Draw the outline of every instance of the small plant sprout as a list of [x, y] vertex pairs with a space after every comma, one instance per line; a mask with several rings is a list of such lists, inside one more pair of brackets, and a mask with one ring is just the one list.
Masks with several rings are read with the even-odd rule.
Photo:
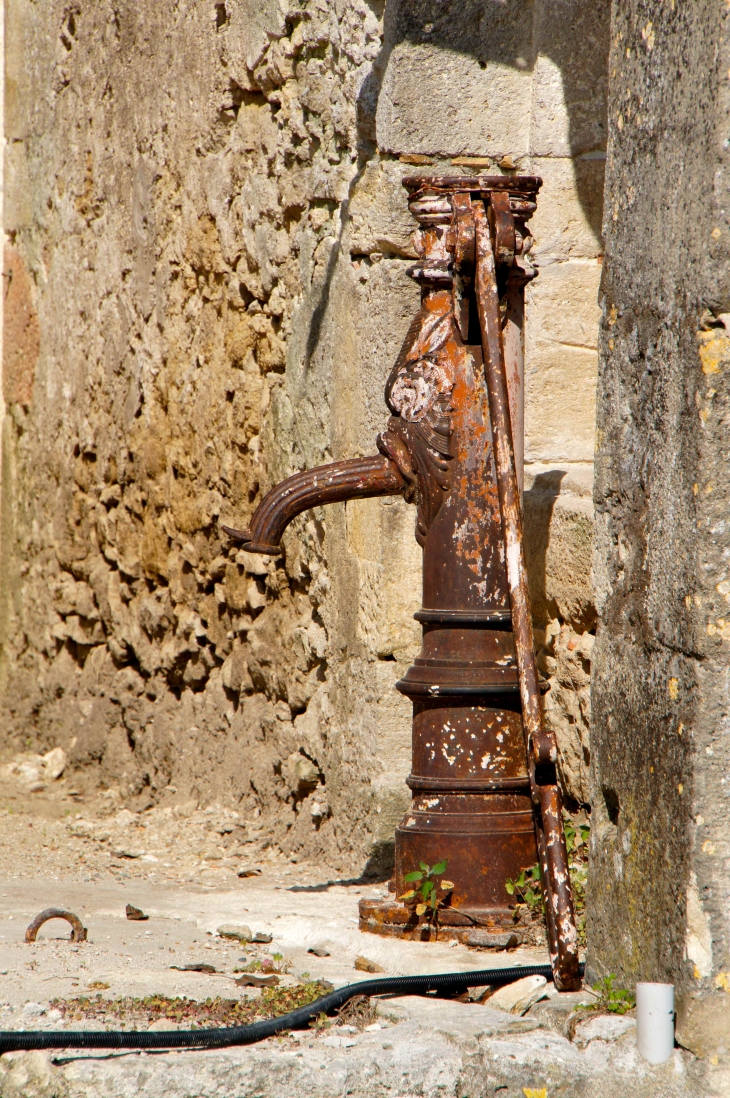
[[[265, 956], [261, 958], [254, 958], [244, 966], [234, 968], [234, 972], [239, 973], [259, 973], [257, 972], [280, 974], [287, 974], [290, 970], [292, 966], [292, 962], [280, 953], [275, 953], [271, 956]], [[308, 978], [309, 974], [302, 974], [304, 978]]]
[[408, 903], [414, 904], [417, 916], [427, 915], [432, 922], [436, 921], [439, 908], [445, 905], [447, 897], [454, 889], [454, 883], [442, 877], [447, 867], [448, 861], [444, 859], [430, 867], [424, 862], [420, 862], [420, 868], [405, 875], [404, 882], [415, 886], [403, 894], [400, 899]]
[[576, 851], [588, 844], [590, 837], [590, 824], [586, 822], [574, 822], [564, 811], [564, 829], [568, 854], [572, 854]]
[[522, 870], [516, 879], [506, 879], [505, 888], [509, 896], [514, 896], [517, 903], [526, 906], [531, 914], [541, 913], [543, 909], [543, 895], [541, 881], [541, 872], [539, 862], [531, 867]]
[[635, 1008], [636, 1003], [635, 994], [619, 988], [614, 988], [616, 976], [611, 973], [594, 985], [592, 989], [598, 996], [597, 1003], [586, 1005], [584, 1009], [623, 1015]]

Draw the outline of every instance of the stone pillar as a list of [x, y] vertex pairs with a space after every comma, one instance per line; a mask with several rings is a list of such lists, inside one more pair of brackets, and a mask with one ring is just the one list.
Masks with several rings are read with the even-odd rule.
[[672, 981], [679, 986], [678, 1037], [691, 1050], [730, 1062], [730, 601], [730, 467], [727, 460], [730, 401], [730, 286], [728, 202], [728, 8], [726, 3], [670, 4], [652, 0], [620, 0], [613, 5], [602, 320], [599, 373], [595, 503], [597, 526], [595, 573], [599, 613], [593, 680], [593, 842], [588, 930], [589, 978], [613, 972], [626, 987], [638, 980]]

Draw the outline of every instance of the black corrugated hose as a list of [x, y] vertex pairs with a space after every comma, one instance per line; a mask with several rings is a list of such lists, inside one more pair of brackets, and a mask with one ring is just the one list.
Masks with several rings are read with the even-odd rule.
[[[304, 1027], [321, 1015], [336, 1011], [354, 996], [395, 995], [441, 993], [458, 994], [470, 987], [487, 986], [502, 986], [528, 976], [540, 975], [552, 980], [551, 965], [531, 965], [496, 969], [404, 977], [387, 977], [355, 983], [334, 991], [306, 1006], [285, 1015], [244, 1026], [159, 1032], [137, 1031], [0, 1031], [0, 1052], [68, 1048], [107, 1049], [139, 1049], [216, 1048], [254, 1043], [281, 1032]], [[582, 977], [585, 968], [582, 963], [579, 969]]]

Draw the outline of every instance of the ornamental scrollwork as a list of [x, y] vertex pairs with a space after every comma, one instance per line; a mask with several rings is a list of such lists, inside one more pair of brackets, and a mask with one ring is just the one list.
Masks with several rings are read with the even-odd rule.
[[425, 303], [414, 319], [385, 389], [386, 402], [392, 413], [387, 429], [378, 439], [379, 448], [396, 463], [409, 486], [405, 494], [406, 500], [417, 502], [416, 538], [421, 545], [450, 488], [449, 475], [452, 403], [451, 398], [454, 382], [454, 352], [460, 340], [449, 294], [439, 294]]

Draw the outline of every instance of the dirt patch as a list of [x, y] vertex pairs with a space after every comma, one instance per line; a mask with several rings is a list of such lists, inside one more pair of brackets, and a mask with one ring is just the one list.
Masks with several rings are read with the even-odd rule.
[[100, 993], [94, 997], [83, 996], [72, 999], [53, 999], [50, 1006], [60, 1011], [66, 1023], [87, 1020], [129, 1029], [149, 1026], [160, 1020], [168, 1020], [184, 1028], [241, 1026], [283, 1015], [310, 1004], [329, 992], [332, 988], [318, 981], [311, 981], [294, 987], [263, 989], [259, 998], [238, 1000], [218, 997], [197, 1001], [186, 997], [172, 998], [159, 995], [105, 999]]

